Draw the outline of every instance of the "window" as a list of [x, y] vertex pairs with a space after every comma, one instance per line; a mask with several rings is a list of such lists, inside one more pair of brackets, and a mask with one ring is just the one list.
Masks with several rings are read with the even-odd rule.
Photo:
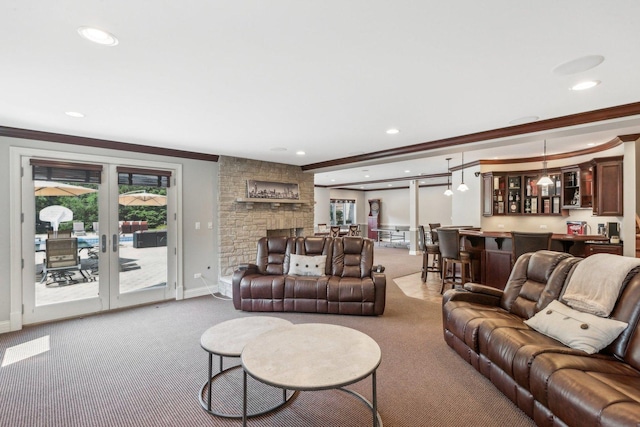
[[356, 212], [356, 200], [348, 199], [330, 199], [330, 221], [331, 225], [346, 225], [355, 224]]

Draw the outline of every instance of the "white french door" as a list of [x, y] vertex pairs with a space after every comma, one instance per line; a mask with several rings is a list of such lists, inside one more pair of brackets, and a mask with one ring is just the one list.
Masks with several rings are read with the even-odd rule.
[[[63, 153], [41, 153], [35, 150], [27, 150], [18, 157], [23, 172], [20, 181], [21, 214], [22, 290], [22, 324], [30, 324], [175, 298], [178, 266], [177, 255], [177, 193], [175, 185], [180, 171], [179, 165], [125, 160], [82, 156], [81, 160], [68, 160]], [[85, 179], [83, 174], [92, 175], [93, 179]]]

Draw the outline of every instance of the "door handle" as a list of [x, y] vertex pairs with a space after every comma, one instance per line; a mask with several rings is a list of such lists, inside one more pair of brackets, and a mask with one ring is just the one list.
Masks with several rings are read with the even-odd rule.
[[106, 253], [107, 249], [107, 240], [106, 235], [103, 234], [101, 237], [101, 251], [102, 253]]
[[113, 247], [112, 248], [113, 252], [117, 252], [119, 240], [118, 238], [118, 234], [113, 234], [113, 239], [112, 243]]

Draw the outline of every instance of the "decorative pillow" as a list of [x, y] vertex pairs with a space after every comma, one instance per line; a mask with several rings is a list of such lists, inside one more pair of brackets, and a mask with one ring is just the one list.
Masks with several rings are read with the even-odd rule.
[[572, 309], [554, 299], [550, 304], [524, 323], [539, 332], [557, 340], [572, 348], [584, 351], [589, 354], [596, 353], [608, 345], [619, 336], [628, 324], [614, 319], [604, 318]]
[[313, 276], [321, 276], [325, 274], [326, 259], [326, 255], [314, 256], [309, 256], [292, 254], [290, 257], [290, 264], [289, 273], [290, 275]]

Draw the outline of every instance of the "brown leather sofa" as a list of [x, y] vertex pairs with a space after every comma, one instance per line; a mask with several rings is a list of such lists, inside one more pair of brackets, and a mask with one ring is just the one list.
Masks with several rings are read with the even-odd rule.
[[[580, 259], [567, 254], [549, 251], [539, 251], [521, 256], [515, 264], [504, 291], [472, 283], [465, 284], [465, 290], [449, 290], [443, 297], [443, 325], [445, 341], [462, 357], [478, 370], [540, 426], [636, 426], [640, 424], [640, 330], [638, 326], [640, 315], [640, 275], [637, 267], [627, 274], [610, 318], [628, 323], [627, 328], [610, 344], [599, 352], [592, 354], [571, 348], [529, 327], [524, 321], [544, 309], [553, 299], [560, 299]], [[540, 314], [549, 314], [552, 310], [546, 310]], [[582, 328], [587, 329], [589, 325], [583, 324]]]
[[[247, 311], [273, 311], [304, 312], [361, 315], [380, 315], [384, 313], [386, 294], [386, 276], [383, 272], [373, 271], [373, 240], [360, 237], [293, 237], [263, 237], [258, 241], [256, 264], [244, 264], [239, 266], [232, 277], [233, 302], [236, 309]], [[292, 255], [317, 256], [326, 256], [326, 264], [323, 272], [313, 276], [290, 274], [293, 269], [291, 263]]]

